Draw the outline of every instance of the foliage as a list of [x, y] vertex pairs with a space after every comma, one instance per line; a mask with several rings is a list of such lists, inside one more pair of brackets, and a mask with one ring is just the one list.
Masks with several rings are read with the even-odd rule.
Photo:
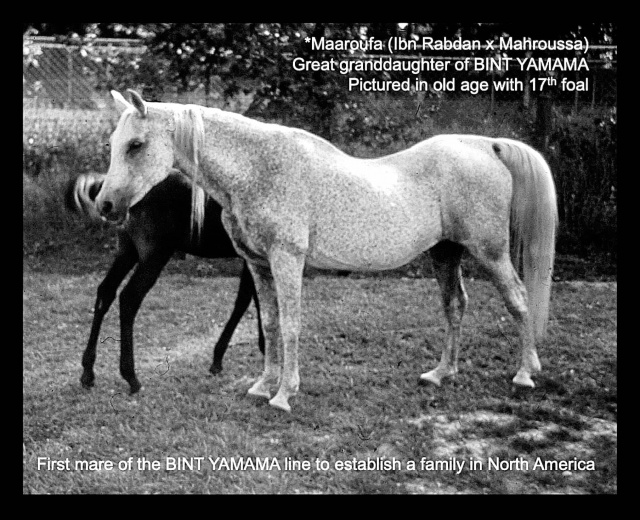
[[47, 172], [50, 176], [62, 174], [79, 173], [90, 171], [106, 171], [108, 164], [108, 155], [105, 149], [109, 136], [115, 127], [115, 120], [113, 115], [90, 110], [72, 110], [48, 109], [44, 110], [24, 110], [23, 115], [23, 171], [35, 177]]
[[578, 115], [559, 115], [557, 123], [557, 128], [551, 138], [553, 168], [557, 186], [560, 218], [562, 223], [561, 238], [566, 249], [581, 252], [589, 248], [609, 251], [614, 255], [617, 248], [617, 119], [615, 109], [604, 114], [595, 112], [584, 111]]
[[[244, 114], [254, 118], [304, 128], [325, 137], [345, 151], [364, 158], [398, 151], [434, 134], [464, 132], [516, 138], [530, 143], [535, 141], [529, 114], [513, 103], [499, 102], [491, 110], [482, 96], [459, 98], [420, 93], [346, 94], [345, 77], [334, 71], [293, 71], [293, 58], [324, 60], [339, 56], [337, 51], [315, 51], [304, 41], [306, 36], [324, 36], [329, 39], [384, 39], [397, 34], [414, 37], [493, 39], [501, 35], [552, 39], [588, 37], [591, 44], [614, 44], [617, 36], [616, 24], [600, 23], [581, 24], [555, 23], [540, 25], [520, 23], [409, 23], [233, 23], [217, 24], [189, 23], [121, 24], [111, 23], [55, 24], [24, 24], [25, 31], [56, 35], [57, 41], [78, 44], [78, 52], [109, 65], [109, 75], [101, 79], [100, 88], [121, 90], [137, 84], [147, 99], [158, 100], [170, 89], [186, 92], [204, 90], [207, 95], [222, 88], [224, 99], [245, 95], [253, 100]], [[615, 114], [595, 114], [584, 110], [578, 115], [560, 115], [547, 157], [557, 180], [562, 225], [558, 249], [569, 252], [612, 251], [616, 245], [616, 196], [617, 154]], [[67, 176], [88, 171], [106, 171], [109, 159], [102, 149], [114, 122], [90, 112], [57, 113], [41, 111], [34, 113], [25, 112], [23, 135], [23, 172], [34, 178], [45, 172]], [[131, 56], [114, 49], [104, 51], [93, 44], [96, 37], [134, 37], [147, 45], [147, 53]], [[25, 44], [24, 61], [37, 64], [38, 56]]]
[[[561, 222], [558, 249], [561, 253], [588, 255], [600, 252], [615, 253], [617, 242], [617, 142], [615, 114], [606, 116], [588, 113], [578, 116], [560, 116], [551, 143], [552, 151], [547, 154], [557, 185]], [[465, 132], [530, 140], [530, 121], [515, 103], [503, 103], [490, 112], [488, 104], [471, 99], [417, 101], [411, 98], [363, 95], [353, 97], [334, 113], [329, 125], [333, 130], [332, 141], [344, 151], [358, 157], [373, 157], [398, 151], [436, 134]], [[114, 117], [99, 117], [96, 111], [69, 111], [51, 110], [25, 113], [23, 135], [23, 171], [42, 189], [38, 193], [54, 193], [67, 179], [80, 173], [92, 171], [104, 172], [108, 167], [109, 158], [104, 146], [115, 123]], [[315, 131], [314, 121], [305, 110], [290, 110], [270, 113], [268, 109], [262, 112], [264, 119]], [[407, 268], [415, 276], [425, 276], [422, 262], [418, 261]], [[40, 212], [30, 212], [30, 219], [43, 218]], [[39, 205], [52, 209], [53, 202]]]
[[[438, 38], [458, 38], [491, 40], [504, 35], [552, 39], [588, 37], [591, 44], [614, 42], [617, 34], [615, 24], [601, 23], [576, 24], [568, 23], [530, 24], [521, 21], [517, 23], [228, 23], [156, 23], [148, 24], [88, 23], [58, 24], [28, 23], [23, 26], [27, 31], [57, 35], [59, 41], [77, 44], [96, 60], [107, 60], [112, 68], [107, 88], [121, 88], [130, 84], [142, 85], [145, 96], [156, 100], [168, 86], [178, 85], [179, 91], [186, 92], [202, 88], [208, 98], [214, 83], [223, 85], [225, 97], [242, 90], [256, 92], [252, 116], [257, 116], [271, 103], [275, 104], [264, 116], [285, 110], [293, 113], [305, 111], [315, 131], [325, 137], [332, 138], [331, 120], [333, 111], [347, 102], [343, 77], [336, 71], [294, 71], [290, 63], [295, 58], [322, 60], [345, 55], [355, 57], [365, 52], [313, 51], [305, 41], [306, 36], [343, 40], [366, 40], [371, 37], [382, 40], [399, 34], [415, 39], [428, 35]], [[122, 36], [138, 38], [148, 46], [150, 53], [132, 58], [113, 49], [109, 57], [96, 53], [91, 44], [97, 36]], [[379, 79], [389, 79], [389, 73], [380, 72]]]
[[[107, 170], [109, 158], [105, 145], [115, 125], [113, 116], [93, 110], [71, 110], [48, 109], [44, 110], [25, 110], [23, 114], [23, 251], [40, 254], [44, 251], [61, 247], [69, 238], [74, 243], [79, 240], [86, 246], [87, 240], [82, 236], [96, 227], [79, 218], [74, 218], [65, 208], [63, 194], [68, 182], [79, 174], [92, 171], [103, 172]], [[102, 241], [105, 237], [101, 231], [98, 238]]]

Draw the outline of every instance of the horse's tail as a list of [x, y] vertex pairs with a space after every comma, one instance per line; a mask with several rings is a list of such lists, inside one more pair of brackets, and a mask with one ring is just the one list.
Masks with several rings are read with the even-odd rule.
[[526, 144], [508, 139], [496, 139], [492, 148], [513, 175], [513, 190], [511, 206], [511, 230], [516, 269], [522, 262], [525, 283], [535, 338], [540, 339], [545, 335], [548, 319], [550, 294], [554, 259], [556, 230], [558, 222], [556, 194], [553, 178], [549, 167], [542, 155]]
[[65, 205], [68, 210], [86, 217], [92, 220], [101, 220], [100, 214], [96, 206], [95, 201], [104, 181], [105, 174], [90, 173], [86, 174], [82, 174], [68, 182], [64, 196]]

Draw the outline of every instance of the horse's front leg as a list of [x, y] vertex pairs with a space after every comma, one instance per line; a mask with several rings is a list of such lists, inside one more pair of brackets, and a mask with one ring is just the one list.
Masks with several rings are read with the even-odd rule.
[[283, 344], [283, 353], [282, 376], [279, 390], [274, 398], [269, 401], [270, 405], [281, 409], [290, 412], [289, 398], [297, 394], [300, 382], [298, 360], [298, 348], [301, 323], [301, 304], [303, 273], [305, 257], [302, 252], [294, 251], [284, 247], [274, 247], [269, 256], [269, 260], [276, 290], [279, 313], [279, 321]]
[[248, 261], [247, 264], [253, 278], [260, 305], [261, 323], [265, 341], [264, 369], [262, 374], [249, 390], [247, 394], [255, 396], [269, 398], [271, 397], [270, 384], [277, 382], [280, 376], [280, 368], [278, 358], [278, 344], [280, 332], [278, 322], [278, 306], [275, 286], [270, 268], [262, 263]]

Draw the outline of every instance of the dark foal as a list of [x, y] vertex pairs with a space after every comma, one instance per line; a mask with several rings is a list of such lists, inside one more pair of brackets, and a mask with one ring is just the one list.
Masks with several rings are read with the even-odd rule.
[[[199, 238], [191, 234], [191, 183], [176, 169], [162, 182], [156, 186], [139, 202], [130, 208], [128, 220], [119, 231], [118, 250], [115, 260], [98, 289], [90, 335], [82, 360], [83, 372], [80, 383], [87, 389], [94, 385], [95, 376], [93, 368], [96, 357], [96, 348], [102, 321], [116, 296], [117, 289], [131, 269], [137, 266], [135, 271], [120, 294], [120, 343], [121, 347], [120, 374], [129, 383], [131, 393], [136, 393], [141, 387], [135, 372], [133, 340], [133, 328], [136, 315], [145, 296], [154, 285], [164, 267], [176, 251], [206, 258], [229, 258], [238, 256], [221, 222], [221, 207], [210, 197], [205, 194], [205, 215]], [[216, 374], [222, 370], [222, 360], [235, 329], [253, 299], [257, 308], [260, 351], [264, 353], [264, 342], [258, 302], [252, 278], [245, 263], [241, 276], [239, 288], [233, 311], [214, 348], [213, 362], [210, 368], [211, 373]], [[86, 214], [96, 214], [92, 205], [102, 185], [103, 175], [89, 175], [79, 177], [71, 183], [67, 192], [67, 204], [72, 210]]]

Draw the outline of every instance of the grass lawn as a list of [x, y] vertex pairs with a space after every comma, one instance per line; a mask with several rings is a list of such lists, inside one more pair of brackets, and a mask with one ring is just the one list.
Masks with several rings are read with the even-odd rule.
[[[514, 325], [495, 289], [485, 281], [467, 280], [470, 304], [464, 322], [459, 375], [439, 388], [417, 385], [418, 374], [436, 366], [444, 336], [444, 320], [436, 281], [422, 278], [364, 279], [319, 276], [305, 280], [300, 362], [301, 393], [291, 400], [293, 411], [288, 415], [245, 393], [262, 369], [253, 307], [241, 323], [225, 359], [225, 370], [216, 378], [208, 373], [213, 345], [232, 308], [239, 279], [230, 277], [194, 277], [168, 271], [145, 299], [136, 323], [136, 366], [144, 390], [132, 397], [118, 372], [119, 338], [117, 301], [106, 318], [98, 347], [96, 386], [90, 392], [80, 387], [80, 358], [89, 334], [95, 290], [103, 273], [65, 274], [26, 270], [23, 274], [23, 493], [617, 493], [617, 283], [558, 282], [554, 286], [549, 337], [538, 351], [544, 368], [533, 391], [514, 392], [511, 383], [519, 357]], [[371, 469], [358, 467], [385, 460], [396, 465]], [[538, 467], [550, 461], [571, 461], [572, 466]], [[504, 461], [511, 469], [489, 467]]]

